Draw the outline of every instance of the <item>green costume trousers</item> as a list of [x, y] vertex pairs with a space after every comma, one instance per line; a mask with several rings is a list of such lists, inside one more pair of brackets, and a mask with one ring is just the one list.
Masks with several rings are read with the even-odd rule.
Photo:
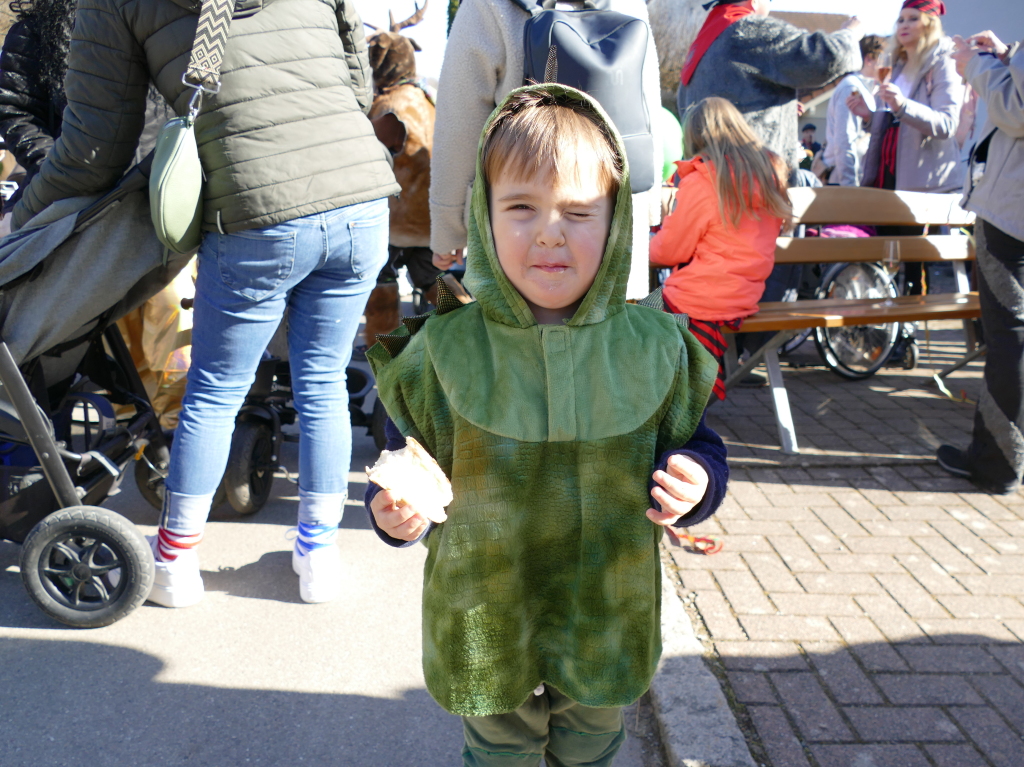
[[544, 692], [538, 696], [531, 696], [527, 702], [511, 713], [478, 717], [464, 716], [465, 746], [463, 750], [464, 767], [535, 767], [545, 757], [548, 767], [609, 767], [626, 738], [622, 708], [596, 708], [580, 705], [546, 684]]

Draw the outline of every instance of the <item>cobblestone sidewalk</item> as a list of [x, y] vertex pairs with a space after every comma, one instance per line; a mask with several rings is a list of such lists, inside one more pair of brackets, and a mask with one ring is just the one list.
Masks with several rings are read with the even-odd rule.
[[[709, 412], [709, 422], [729, 442], [732, 472], [729, 496], [716, 518], [695, 531], [722, 537], [725, 550], [712, 557], [672, 548], [679, 592], [691, 611], [758, 763], [772, 767], [1022, 767], [1024, 759], [1024, 494], [997, 497], [979, 493], [966, 481], [950, 477], [933, 464], [934, 448], [946, 441], [963, 447], [969, 439], [974, 405], [943, 398], [929, 381], [931, 372], [964, 351], [955, 324], [930, 328], [927, 356], [921, 329], [922, 365], [914, 371], [888, 370], [864, 381], [845, 381], [820, 367], [784, 369], [803, 455], [788, 457], [780, 453], [767, 389], [736, 391]], [[981, 382], [978, 362], [949, 379], [950, 390], [974, 400]], [[810, 341], [801, 355], [808, 363], [817, 359]]]

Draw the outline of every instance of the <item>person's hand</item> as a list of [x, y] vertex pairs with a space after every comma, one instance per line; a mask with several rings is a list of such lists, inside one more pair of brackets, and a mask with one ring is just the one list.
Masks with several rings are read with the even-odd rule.
[[797, 114], [798, 118], [803, 116], [805, 112], [806, 108], [804, 104], [798, 100], [796, 103]]
[[889, 107], [894, 112], [898, 112], [905, 104], [907, 99], [902, 92], [899, 87], [892, 83], [885, 83], [880, 85], [878, 95]]
[[869, 120], [873, 117], [873, 112], [867, 104], [861, 92], [854, 90], [846, 100], [846, 104], [852, 113], [864, 120]]
[[959, 35], [953, 37], [954, 49], [950, 56], [954, 60], [957, 72], [961, 77], [965, 77], [965, 70], [967, 64], [977, 51], [966, 41]]
[[413, 541], [419, 538], [427, 528], [429, 521], [426, 517], [418, 514], [414, 506], [401, 502], [397, 502], [389, 490], [382, 490], [371, 500], [370, 508], [378, 527], [389, 536], [398, 540]]
[[432, 262], [435, 268], [446, 271], [454, 264], [464, 265], [464, 249], [460, 248], [449, 253], [434, 253], [432, 257]]
[[967, 43], [971, 46], [985, 52], [992, 53], [1003, 60], [1009, 51], [1009, 47], [1006, 45], [991, 31], [987, 31], [973, 35], [967, 39]]
[[841, 26], [840, 29], [851, 31], [858, 41], [863, 38], [864, 34], [863, 24], [857, 16], [852, 16], [845, 21]]
[[656, 470], [652, 476], [657, 485], [652, 491], [652, 495], [662, 507], [661, 513], [650, 507], [646, 513], [647, 517], [656, 524], [664, 526], [671, 525], [702, 501], [707, 490], [709, 479], [706, 471], [701, 464], [687, 456], [673, 455], [668, 459], [667, 472]]

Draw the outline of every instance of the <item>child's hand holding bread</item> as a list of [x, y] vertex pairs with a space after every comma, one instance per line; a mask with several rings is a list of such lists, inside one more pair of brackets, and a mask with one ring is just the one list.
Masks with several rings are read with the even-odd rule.
[[418, 539], [424, 532], [430, 522], [441, 523], [447, 519], [444, 509], [453, 499], [450, 482], [442, 470], [428, 453], [415, 439], [408, 437], [406, 447], [395, 451], [383, 451], [374, 466], [367, 469], [367, 478], [383, 489], [371, 500], [370, 507], [379, 528], [392, 538], [409, 541]]

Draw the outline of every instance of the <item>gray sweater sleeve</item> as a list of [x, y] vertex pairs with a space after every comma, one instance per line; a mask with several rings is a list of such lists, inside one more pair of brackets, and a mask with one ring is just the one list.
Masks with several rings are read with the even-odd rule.
[[1024, 46], [1021, 46], [1010, 61], [1008, 67], [993, 55], [983, 54], [976, 55], [968, 62], [966, 71], [967, 79], [987, 105], [989, 123], [1013, 138], [1024, 138]]
[[808, 33], [771, 16], [764, 18], [758, 26], [758, 35], [744, 51], [744, 60], [759, 70], [763, 78], [775, 84], [795, 89], [813, 89], [821, 87], [844, 75], [861, 69], [862, 61], [858, 43], [852, 32], [843, 30], [830, 34], [820, 32]]
[[149, 76], [144, 54], [124, 19], [112, 3], [101, 0], [80, 0], [70, 48], [69, 65], [65, 82], [67, 101], [61, 135], [13, 212], [12, 228], [20, 228], [32, 217], [57, 200], [100, 193], [112, 187], [132, 163], [144, 122]]

